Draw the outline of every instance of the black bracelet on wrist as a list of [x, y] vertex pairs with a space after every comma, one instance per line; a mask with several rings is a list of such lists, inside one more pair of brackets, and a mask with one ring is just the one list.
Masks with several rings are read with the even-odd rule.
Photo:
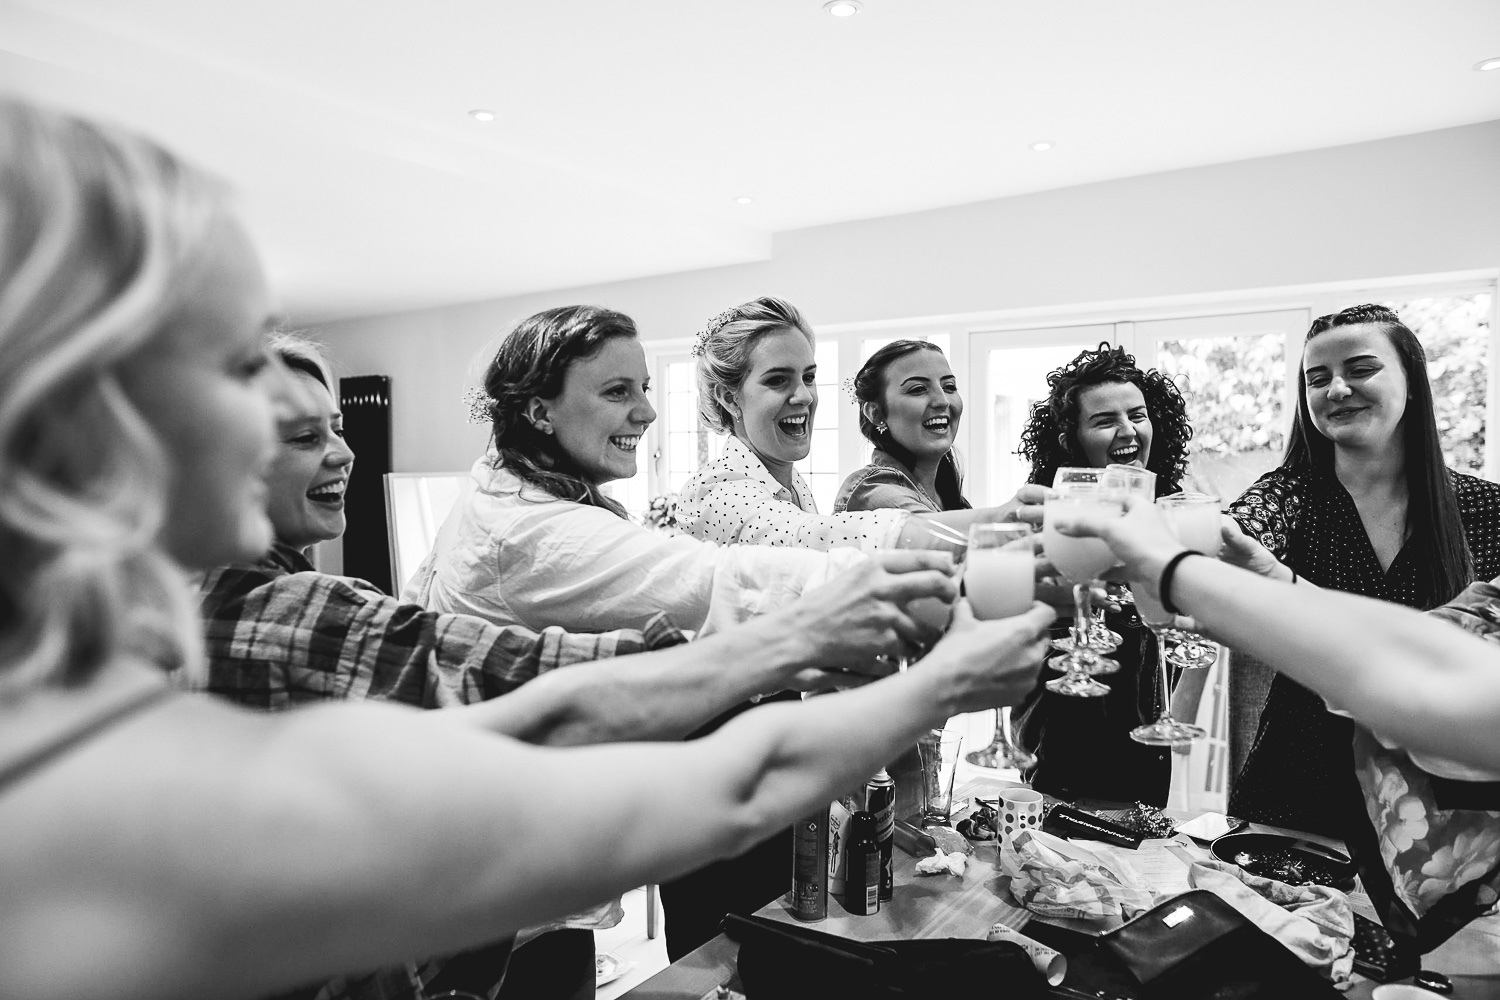
[[1162, 571], [1157, 589], [1162, 606], [1169, 613], [1175, 616], [1181, 614], [1180, 609], [1173, 602], [1171, 596], [1171, 585], [1177, 569], [1180, 563], [1189, 556], [1201, 556], [1203, 553], [1190, 549], [1185, 549], [1168, 561]]

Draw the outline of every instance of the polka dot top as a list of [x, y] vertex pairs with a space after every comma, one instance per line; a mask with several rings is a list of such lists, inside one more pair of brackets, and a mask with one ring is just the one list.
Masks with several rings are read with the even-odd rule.
[[909, 516], [908, 511], [892, 509], [824, 515], [818, 514], [813, 496], [801, 476], [793, 469], [791, 491], [776, 480], [758, 457], [739, 439], [730, 436], [722, 456], [699, 470], [678, 494], [677, 527], [696, 538], [721, 544], [751, 544], [800, 547], [821, 550], [851, 546], [865, 552], [894, 547]]
[[[1233, 787], [1229, 811], [1243, 818], [1348, 839], [1350, 824], [1368, 823], [1354, 773], [1351, 721], [1328, 712], [1322, 699], [1288, 677], [1275, 676], [1262, 713], [1255, 742]], [[1422, 591], [1418, 570], [1427, 553], [1409, 540], [1383, 572], [1351, 496], [1331, 471], [1290, 472], [1278, 469], [1264, 475], [1228, 509], [1243, 529], [1304, 578], [1317, 585], [1419, 608], [1432, 603]], [[1450, 473], [1477, 579], [1488, 580], [1500, 574], [1500, 486], [1466, 474]]]

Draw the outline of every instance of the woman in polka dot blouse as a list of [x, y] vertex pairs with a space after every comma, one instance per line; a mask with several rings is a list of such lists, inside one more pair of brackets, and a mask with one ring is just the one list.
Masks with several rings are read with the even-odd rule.
[[[1359, 305], [1317, 319], [1309, 331], [1298, 379], [1298, 408], [1283, 464], [1252, 485], [1229, 509], [1242, 528], [1303, 578], [1321, 586], [1426, 609], [1450, 600], [1471, 583], [1500, 575], [1500, 486], [1445, 468], [1422, 345], [1394, 312], [1379, 305]], [[1371, 831], [1354, 773], [1351, 722], [1326, 711], [1322, 699], [1285, 676], [1273, 679], [1253, 746], [1231, 790], [1230, 811], [1245, 818], [1343, 838], [1354, 846]]]
[[824, 549], [854, 546], [869, 552], [887, 547], [920, 547], [929, 534], [918, 521], [936, 519], [963, 533], [974, 519], [1020, 519], [1040, 524], [1042, 490], [1024, 490], [1000, 509], [888, 508], [821, 514], [794, 464], [809, 454], [818, 399], [813, 331], [794, 305], [773, 297], [761, 297], [721, 313], [700, 333], [695, 344], [700, 414], [706, 425], [729, 436], [723, 456], [699, 470], [678, 495], [677, 526], [698, 538], [724, 544], [739, 543]]

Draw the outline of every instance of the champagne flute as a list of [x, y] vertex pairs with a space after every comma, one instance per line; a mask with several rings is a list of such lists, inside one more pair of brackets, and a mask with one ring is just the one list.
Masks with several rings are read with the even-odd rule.
[[1139, 616], [1151, 631], [1156, 640], [1156, 657], [1162, 692], [1162, 705], [1160, 714], [1155, 722], [1137, 727], [1130, 732], [1130, 737], [1140, 743], [1159, 746], [1174, 746], [1186, 744], [1206, 736], [1206, 731], [1200, 727], [1180, 722], [1172, 718], [1170, 708], [1172, 686], [1169, 672], [1165, 633], [1173, 620], [1162, 604], [1148, 593], [1143, 584], [1133, 581], [1131, 586]]
[[[1090, 594], [1086, 638], [1080, 643], [1078, 627], [1070, 628], [1068, 636], [1052, 639], [1051, 647], [1068, 655], [1052, 657], [1046, 662], [1049, 668], [1063, 672], [1075, 669], [1080, 659], [1089, 675], [1107, 675], [1119, 672], [1119, 662], [1104, 655], [1119, 649], [1121, 637], [1106, 626], [1100, 617], [1095, 617]], [[1053, 490], [1065, 493], [1077, 486], [1092, 487], [1100, 483], [1104, 473], [1102, 469], [1091, 467], [1060, 467], [1054, 472]]]
[[[1034, 571], [1035, 563], [1034, 551], [1029, 540], [1030, 526], [1019, 522], [976, 522], [970, 526], [967, 557], [964, 568], [964, 593], [977, 619], [989, 620], [1013, 616], [1030, 609], [1035, 593]], [[966, 754], [966, 760], [978, 766], [990, 768], [1013, 768], [1019, 771], [1035, 766], [1036, 758], [1015, 743], [1011, 737], [1010, 707], [996, 709], [996, 728], [989, 746]]]
[[1049, 560], [1072, 585], [1075, 607], [1074, 650], [1063, 658], [1064, 676], [1047, 682], [1046, 688], [1056, 693], [1079, 697], [1101, 697], [1110, 689], [1090, 676], [1089, 620], [1093, 581], [1116, 561], [1106, 542], [1098, 538], [1066, 536], [1056, 530], [1057, 518], [1090, 511], [1116, 517], [1123, 514], [1123, 492], [1097, 481], [1098, 470], [1086, 470], [1096, 474], [1096, 481], [1059, 482], [1045, 502], [1043, 526], [1044, 549]]
[[[1216, 559], [1223, 547], [1221, 530], [1220, 497], [1201, 493], [1184, 493], [1162, 498], [1159, 502], [1178, 539], [1188, 548], [1196, 550]], [[1218, 658], [1219, 646], [1185, 630], [1169, 629], [1167, 635], [1179, 643], [1170, 655], [1170, 663], [1183, 669], [1202, 669], [1212, 666]]]

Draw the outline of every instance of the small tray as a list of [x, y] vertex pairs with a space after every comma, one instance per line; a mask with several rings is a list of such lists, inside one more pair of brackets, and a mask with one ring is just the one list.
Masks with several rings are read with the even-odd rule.
[[[1252, 832], [1234, 832], [1218, 838], [1211, 844], [1211, 852], [1221, 861], [1239, 866], [1251, 874], [1295, 885], [1312, 883], [1326, 885], [1347, 891], [1353, 889], [1357, 869], [1349, 857], [1333, 848], [1281, 834]], [[1267, 868], [1267, 864], [1282, 867], [1278, 875], [1276, 867]], [[1292, 865], [1293, 871], [1285, 870]]]

